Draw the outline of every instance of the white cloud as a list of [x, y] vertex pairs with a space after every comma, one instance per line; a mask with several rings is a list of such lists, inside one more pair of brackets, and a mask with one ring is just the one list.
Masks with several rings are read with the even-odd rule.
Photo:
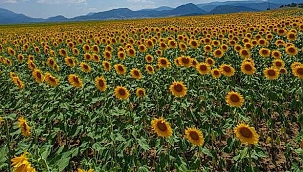
[[0, 0], [0, 4], [12, 3], [16, 3], [21, 2], [26, 0]]
[[46, 4], [86, 4], [86, 0], [38, 0], [37, 3]]
[[128, 2], [135, 3], [145, 3], [154, 4], [154, 2], [150, 0], [127, 0]]

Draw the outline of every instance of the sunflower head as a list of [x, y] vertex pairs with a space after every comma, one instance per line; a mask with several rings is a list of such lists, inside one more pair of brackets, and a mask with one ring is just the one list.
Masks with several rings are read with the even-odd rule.
[[211, 70], [212, 77], [216, 79], [220, 78], [221, 77], [221, 73], [220, 69], [216, 68], [215, 68]]
[[110, 71], [111, 67], [111, 66], [110, 62], [106, 61], [103, 61], [102, 64], [103, 67], [106, 72]]
[[142, 74], [140, 70], [136, 68], [132, 68], [134, 69], [131, 69], [130, 73], [132, 78], [133, 78], [138, 80], [142, 78]]
[[256, 69], [253, 64], [254, 63], [246, 62], [248, 61], [243, 61], [241, 65], [241, 71], [245, 74], [249, 75], [253, 75], [255, 73]]
[[145, 67], [148, 74], [154, 74], [154, 70], [153, 66], [149, 65], [145, 65], [147, 66]]
[[137, 88], [136, 91], [136, 96], [139, 97], [144, 97], [146, 94], [145, 89], [141, 88]]
[[236, 134], [236, 137], [240, 139], [241, 143], [246, 144], [254, 144], [254, 145], [258, 144], [259, 136], [256, 132], [254, 128], [249, 126], [245, 124], [241, 124], [237, 125], [234, 129], [234, 133]]
[[184, 97], [186, 95], [187, 91], [187, 89], [184, 83], [182, 82], [174, 81], [170, 86], [170, 88], [169, 88], [172, 94], [177, 97]]
[[301, 79], [303, 79], [303, 65], [301, 64], [302, 65], [298, 65], [293, 68], [292, 71], [294, 75], [295, 76]]
[[82, 88], [83, 85], [82, 82], [81, 78], [77, 75], [75, 74], [71, 74], [68, 76], [68, 80], [71, 85], [76, 88]]
[[126, 74], [126, 72], [127, 70], [125, 66], [121, 64], [115, 64], [114, 67], [117, 73], [117, 74], [122, 75]]
[[171, 64], [167, 58], [161, 57], [159, 58], [158, 59], [158, 63], [156, 64], [160, 65], [158, 66], [164, 68], [168, 68], [172, 65]]
[[196, 65], [196, 69], [199, 73], [200, 74], [202, 75], [207, 74], [211, 71], [211, 67], [207, 64], [209, 63], [200, 63]]
[[124, 100], [128, 99], [129, 95], [130, 96], [129, 92], [125, 87], [121, 86], [117, 86], [114, 91], [115, 96], [117, 99]]
[[241, 107], [244, 103], [244, 99], [243, 97], [240, 93], [236, 92], [232, 92], [234, 91], [230, 92], [226, 95], [226, 97], [225, 98], [228, 105], [234, 107]]
[[88, 63], [82, 62], [80, 64], [81, 71], [86, 72], [84, 73], [88, 73], [92, 70], [91, 69], [90, 65], [86, 64]]
[[151, 125], [153, 129], [157, 134], [158, 136], [166, 138], [170, 137], [172, 134], [172, 129], [169, 123], [162, 117], [161, 116], [158, 120], [158, 118], [154, 118], [151, 122]]
[[214, 57], [219, 58], [223, 57], [224, 53], [223, 50], [219, 49], [215, 49], [217, 50], [214, 50], [213, 55]]
[[222, 64], [220, 67], [220, 70], [223, 75], [229, 77], [233, 76], [235, 73], [235, 69], [230, 65], [226, 64]]
[[278, 69], [274, 67], [269, 67], [271, 68], [266, 68], [263, 70], [264, 76], [265, 74], [266, 79], [270, 80], [274, 80], [278, 79], [279, 75], [279, 71]]
[[186, 138], [194, 145], [198, 146], [202, 146], [204, 144], [204, 140], [203, 133], [199, 130], [196, 128], [187, 128], [185, 131], [185, 138]]
[[103, 91], [105, 91], [107, 89], [107, 85], [106, 81], [104, 77], [96, 77], [95, 80], [95, 84], [98, 90]]
[[42, 73], [39, 69], [34, 69], [34, 72], [33, 70], [32, 75], [37, 83], [42, 83], [44, 81], [44, 77]]

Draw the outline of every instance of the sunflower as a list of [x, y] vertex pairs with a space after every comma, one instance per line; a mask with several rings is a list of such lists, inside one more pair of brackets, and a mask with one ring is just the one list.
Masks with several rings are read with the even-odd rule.
[[138, 80], [142, 78], [142, 74], [140, 70], [136, 68], [132, 68], [134, 69], [131, 69], [130, 73], [132, 78], [133, 78]]
[[77, 75], [75, 74], [71, 74], [68, 76], [68, 80], [71, 85], [77, 88], [82, 88], [83, 85], [82, 82], [81, 78]]
[[[12, 162], [11, 166], [15, 167], [19, 167], [21, 165], [25, 163], [23, 162], [28, 162], [28, 159], [26, 155], [28, 154], [28, 152], [24, 152], [24, 153], [17, 157], [12, 158], [11, 161]], [[19, 118], [20, 119], [23, 117]]]
[[76, 64], [72, 57], [65, 57], [65, 59], [64, 60], [66, 65], [70, 67], [74, 67]]
[[196, 49], [200, 46], [198, 41], [192, 39], [192, 40], [189, 41], [189, 44], [192, 49]]
[[263, 71], [263, 72], [265, 76], [268, 80], [274, 80], [278, 79], [279, 75], [279, 70], [277, 68], [271, 67], [269, 68], [265, 68]]
[[143, 53], [147, 51], [147, 47], [143, 44], [140, 44], [138, 47], [139, 52]]
[[59, 55], [63, 57], [67, 57], [68, 55], [66, 50], [64, 49], [59, 49]]
[[130, 57], [135, 57], [136, 53], [135, 49], [134, 48], [131, 48], [127, 49], [127, 55]]
[[292, 70], [296, 67], [302, 64], [299, 62], [294, 62], [291, 64], [291, 68]]
[[77, 172], [94, 172], [94, 170], [93, 169], [85, 170], [79, 168], [78, 167]]
[[303, 65], [301, 64], [302, 65], [298, 65], [294, 67], [292, 71], [294, 75], [295, 76], [301, 79], [303, 79]]
[[236, 137], [240, 139], [241, 143], [246, 144], [254, 144], [254, 145], [258, 144], [259, 139], [259, 135], [256, 132], [254, 128], [255, 127], [250, 127], [249, 125], [241, 123], [242, 124], [237, 125], [234, 129], [234, 133], [236, 134]]
[[217, 79], [221, 77], [221, 73], [220, 69], [216, 68], [215, 68], [211, 70], [212, 77]]
[[273, 62], [273, 67], [277, 68], [278, 69], [283, 68], [285, 66], [285, 62], [281, 59], [275, 59]]
[[205, 45], [203, 48], [205, 52], [212, 52], [212, 46], [209, 45]]
[[13, 83], [20, 89], [23, 89], [24, 88], [24, 84], [19, 77], [16, 77], [12, 78]]
[[50, 57], [47, 59], [47, 65], [52, 68], [54, 68], [55, 64], [56, 66], [56, 60], [55, 62], [54, 58]]
[[117, 86], [114, 91], [115, 96], [116, 98], [121, 100], [125, 100], [130, 96], [129, 92], [125, 87], [121, 86]]
[[182, 82], [174, 81], [170, 86], [170, 88], [169, 88], [173, 95], [177, 97], [184, 97], [186, 95], [187, 91], [186, 85]]
[[249, 58], [250, 57], [250, 53], [248, 49], [242, 48], [239, 53], [242, 58]]
[[90, 50], [90, 46], [88, 44], [84, 44], [82, 48], [84, 52], [89, 52]]
[[36, 65], [35, 64], [32, 60], [28, 60], [27, 65], [28, 63], [28, 67], [31, 71], [32, 70], [36, 69]]
[[215, 49], [217, 50], [214, 50], [213, 55], [214, 57], [219, 58], [223, 57], [224, 53], [223, 50], [219, 49]]
[[94, 62], [99, 63], [101, 59], [101, 58], [98, 54], [94, 53], [93, 55], [92, 53], [92, 58]]
[[282, 40], [279, 39], [275, 41], [275, 44], [277, 47], [281, 47], [285, 45], [285, 41], [283, 40]]
[[236, 92], [231, 91], [233, 92], [228, 92], [228, 93], [225, 98], [226, 102], [229, 106], [236, 107], [240, 107], [242, 106], [244, 102], [244, 98], [243, 97], [240, 93]]
[[150, 65], [146, 65], [145, 67], [148, 74], [154, 74], [154, 68]]
[[47, 72], [45, 75], [45, 82], [49, 85], [53, 87], [55, 87], [59, 85], [59, 80], [55, 77], [51, 75], [51, 74]]
[[87, 61], [91, 61], [92, 59], [92, 58], [91, 54], [87, 53], [85, 53], [84, 56], [84, 60]]
[[172, 65], [171, 64], [168, 60], [167, 58], [161, 57], [159, 58], [158, 59], [158, 63], [156, 64], [160, 65], [158, 66], [164, 68], [168, 68]]
[[276, 59], [280, 59], [282, 56], [281, 52], [278, 50], [273, 50], [271, 54], [272, 57]]
[[196, 65], [196, 69], [199, 73], [200, 74], [202, 75], [207, 74], [210, 72], [211, 68], [207, 63], [200, 63]]
[[175, 40], [169, 40], [168, 43], [169, 48], [177, 48], [178, 45], [177, 44]]
[[127, 69], [124, 65], [120, 64], [115, 64], [114, 67], [116, 71], [117, 74], [122, 75], [126, 74]]
[[261, 48], [259, 51], [260, 56], [263, 57], [270, 57], [271, 52], [270, 49], [266, 48]]
[[152, 63], [154, 59], [154, 57], [150, 54], [149, 54], [145, 56], [145, 59], [147, 63]]
[[146, 94], [145, 89], [141, 88], [137, 88], [136, 91], [136, 96], [139, 97], [144, 97]]
[[123, 60], [125, 60], [126, 56], [125, 52], [123, 51], [118, 51], [118, 59]]
[[39, 69], [34, 69], [32, 73], [32, 75], [37, 83], [42, 83], [44, 81], [44, 77], [42, 73]]
[[185, 131], [185, 138], [189, 140], [192, 144], [198, 146], [202, 146], [204, 143], [204, 139], [203, 134], [199, 129], [195, 128], [187, 128]]
[[107, 88], [107, 83], [104, 77], [102, 76], [100, 77], [96, 77], [95, 80], [95, 84], [98, 90], [103, 91], [105, 91]]
[[106, 72], [110, 71], [111, 67], [111, 66], [110, 62], [106, 61], [103, 61], [102, 64], [103, 67]]
[[241, 65], [241, 71], [245, 74], [249, 75], [253, 75], [255, 73], [256, 69], [252, 63], [245, 61], [243, 61]]
[[81, 71], [86, 72], [84, 73], [88, 73], [92, 70], [91, 69], [90, 65], [86, 64], [88, 63], [82, 62], [80, 64]]
[[145, 44], [148, 49], [152, 49], [154, 46], [154, 45], [153, 41], [149, 39], [150, 40], [146, 40], [145, 43]]
[[298, 54], [298, 49], [294, 46], [289, 46], [285, 48], [286, 53], [291, 56], [294, 56]]
[[104, 51], [103, 53], [104, 59], [109, 60], [113, 59], [112, 58], [112, 52], [110, 51]]
[[73, 55], [78, 56], [80, 53], [78, 49], [77, 48], [73, 48], [72, 51]]
[[22, 117], [21, 117], [19, 118], [18, 119], [18, 125], [21, 130], [22, 135], [26, 136], [26, 137], [30, 136], [30, 129], [29, 125], [28, 125], [26, 120]]
[[183, 66], [187, 68], [191, 67], [192, 64], [191, 59], [189, 56], [184, 56], [180, 57], [180, 58], [179, 62], [181, 66]]
[[215, 64], [215, 60], [209, 57], [205, 59], [205, 61], [209, 66], [213, 66]]
[[19, 62], [23, 62], [24, 58], [25, 57], [21, 54], [19, 54], [18, 53], [17, 58]]
[[169, 123], [162, 117], [161, 116], [158, 120], [158, 118], [154, 118], [151, 122], [151, 125], [153, 129], [157, 134], [158, 136], [166, 138], [170, 137], [172, 134], [172, 129]]
[[220, 66], [220, 70], [223, 75], [229, 77], [233, 76], [235, 74], [235, 70], [231, 65], [223, 64]]
[[280, 68], [279, 71], [280, 74], [287, 74], [287, 69], [283, 67], [284, 68]]
[[184, 42], [180, 42], [179, 45], [179, 49], [183, 51], [186, 51], [187, 50], [187, 46]]
[[288, 32], [287, 35], [287, 40], [291, 41], [295, 41], [297, 38], [296, 33], [292, 32]]
[[99, 49], [98, 45], [93, 45], [92, 47], [92, 51], [95, 53], [99, 53], [100, 49]]
[[196, 58], [191, 58], [191, 66], [195, 68], [196, 68], [196, 67], [198, 64], [198, 62]]
[[229, 48], [228, 45], [224, 44], [222, 44], [220, 48], [224, 51], [226, 52], [228, 49]]

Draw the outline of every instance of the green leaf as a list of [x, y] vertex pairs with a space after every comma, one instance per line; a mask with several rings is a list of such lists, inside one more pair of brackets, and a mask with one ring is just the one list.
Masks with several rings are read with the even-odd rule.
[[138, 143], [142, 149], [143, 148], [145, 150], [149, 150], [150, 148], [148, 144], [147, 143], [145, 138], [141, 137], [138, 141]]
[[68, 165], [70, 160], [70, 157], [65, 157], [67, 158], [63, 158], [56, 162], [58, 163], [56, 165], [59, 169], [59, 171], [63, 171]]
[[211, 157], [213, 157], [213, 156], [209, 149], [205, 148], [202, 148], [202, 152], [207, 155]]
[[47, 158], [49, 155], [51, 151], [52, 145], [46, 145], [41, 148], [42, 152], [41, 154], [42, 158], [47, 159]]
[[150, 171], [148, 167], [149, 166], [144, 165], [146, 166], [143, 166], [138, 168], [138, 172], [149, 172]]

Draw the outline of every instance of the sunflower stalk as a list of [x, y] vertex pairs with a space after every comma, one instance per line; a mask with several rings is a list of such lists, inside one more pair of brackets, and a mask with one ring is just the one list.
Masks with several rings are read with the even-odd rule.
[[8, 150], [8, 156], [7, 154], [8, 158], [8, 170], [11, 171], [11, 162], [12, 156], [11, 158], [12, 152], [10, 145], [11, 141], [10, 140], [10, 136], [8, 122], [6, 118], [4, 121], [5, 125], [6, 137], [7, 146]]

